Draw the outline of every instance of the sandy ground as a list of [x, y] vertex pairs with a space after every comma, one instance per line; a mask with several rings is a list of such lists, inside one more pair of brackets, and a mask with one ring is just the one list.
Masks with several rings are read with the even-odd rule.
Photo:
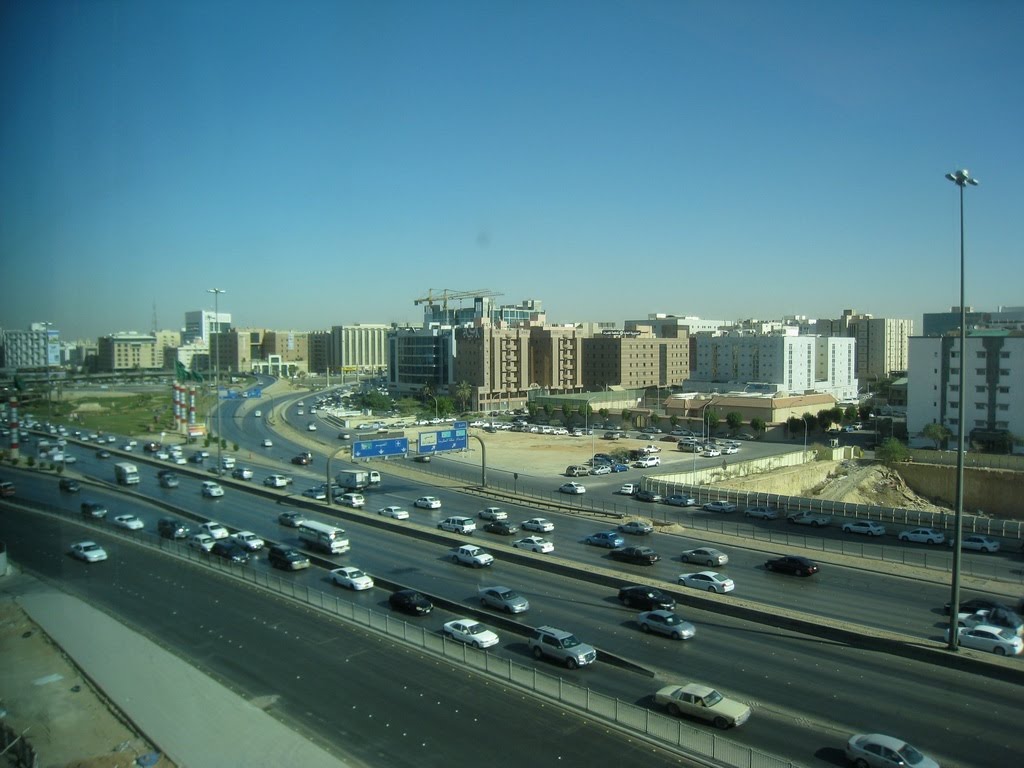
[[[118, 768], [132, 766], [138, 756], [155, 751], [153, 746], [134, 732], [115, 710], [94, 690], [76, 667], [24, 613], [10, 594], [0, 594], [0, 705], [6, 712], [4, 722], [30, 742], [39, 757], [39, 768]], [[155, 765], [166, 768], [174, 765], [165, 756]], [[8, 758], [0, 756], [0, 765], [15, 764], [5, 762]], [[3, 579], [20, 579], [13, 573]]]

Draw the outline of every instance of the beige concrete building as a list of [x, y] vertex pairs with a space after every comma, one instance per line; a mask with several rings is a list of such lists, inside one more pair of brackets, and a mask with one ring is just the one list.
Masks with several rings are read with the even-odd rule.
[[358, 324], [333, 326], [330, 333], [329, 363], [332, 369], [343, 369], [347, 371], [381, 371], [386, 369], [388, 364], [388, 334], [393, 328], [386, 324], [362, 324]]
[[585, 336], [582, 331], [574, 326], [545, 326], [530, 328], [530, 365], [529, 382], [554, 394], [580, 392], [583, 388], [583, 363], [582, 347]]
[[582, 340], [583, 366], [583, 382], [585, 390], [600, 390], [607, 386], [620, 386], [625, 389], [638, 389], [679, 384], [689, 378], [689, 341], [685, 334], [675, 339], [609, 334]]
[[465, 382], [473, 388], [469, 407], [475, 410], [507, 410], [520, 407], [525, 403], [530, 383], [530, 327], [497, 328], [488, 324], [474, 327], [460, 327], [455, 330], [455, 353], [453, 363], [453, 386], [449, 387], [449, 394], [453, 396], [460, 383]]
[[858, 314], [852, 309], [845, 309], [841, 318], [833, 320], [818, 319], [815, 332], [821, 335], [850, 337], [856, 340], [855, 378], [862, 382], [877, 381], [908, 370], [909, 340], [914, 332], [913, 320], [892, 318], [876, 318], [869, 314]]
[[149, 334], [142, 334], [134, 332], [121, 332], [98, 338], [98, 358], [97, 369], [101, 372], [111, 372], [162, 369], [164, 364], [162, 350], [158, 352], [156, 336]]
[[813, 393], [789, 396], [782, 394], [771, 395], [734, 393], [696, 395], [692, 394], [672, 395], [664, 401], [665, 413], [667, 417], [677, 416], [682, 426], [693, 429], [696, 423], [698, 431], [708, 411], [715, 410], [723, 421], [728, 412], [739, 412], [747, 423], [756, 418], [760, 418], [768, 425], [783, 423], [791, 417], [801, 418], [805, 413], [816, 414], [820, 411], [835, 407], [838, 401], [831, 395], [823, 393]]

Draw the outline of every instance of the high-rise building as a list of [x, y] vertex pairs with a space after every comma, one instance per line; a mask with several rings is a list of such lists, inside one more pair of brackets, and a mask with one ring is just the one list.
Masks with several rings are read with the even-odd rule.
[[[1008, 450], [1015, 436], [1024, 435], [1024, 336], [994, 330], [970, 332], [966, 340], [966, 354], [961, 355], [959, 334], [934, 337], [914, 337], [910, 339], [907, 402], [907, 430], [913, 442], [931, 443], [921, 435], [929, 423], [942, 424], [954, 435], [951, 446], [955, 449], [960, 419], [965, 419], [965, 433], [969, 441], [1002, 450]], [[966, 390], [959, 392], [960, 366], [964, 366]]]
[[[966, 307], [966, 319], [968, 330], [984, 329], [1003, 330], [1024, 330], [1024, 306], [1005, 306], [993, 311], [976, 311], [971, 307]], [[927, 337], [940, 336], [959, 331], [960, 323], [960, 307], [952, 307], [950, 312], [924, 313], [922, 335]]]
[[448, 388], [454, 381], [453, 365], [456, 346], [454, 329], [450, 327], [433, 327], [429, 328], [395, 328], [388, 334], [388, 363], [387, 372], [389, 389], [398, 396], [415, 395], [427, 390], [435, 395], [448, 392]]
[[610, 333], [582, 339], [583, 380], [584, 389], [590, 391], [599, 390], [605, 387], [617, 386], [627, 389], [668, 386], [679, 384], [689, 378], [689, 342], [686, 336], [679, 338], [659, 339], [652, 336], [638, 336], [627, 333]]
[[852, 318], [849, 325], [848, 335], [856, 340], [856, 376], [859, 381], [868, 382], [886, 379], [895, 374], [906, 372], [908, 367], [909, 339], [913, 334], [913, 321], [908, 319], [884, 318], [874, 318], [868, 315]]
[[222, 312], [218, 314], [211, 310], [199, 310], [185, 312], [185, 327], [181, 341], [185, 343], [190, 343], [199, 340], [209, 344], [211, 333], [227, 333], [231, 328], [231, 314]]
[[61, 362], [60, 356], [59, 331], [53, 328], [47, 323], [31, 323], [28, 330], [0, 330], [0, 366], [13, 370], [40, 370], [60, 366]]
[[381, 371], [386, 368], [388, 356], [388, 335], [392, 329], [388, 324], [358, 324], [332, 326], [330, 337], [329, 365], [334, 369], [342, 369], [350, 371]]
[[111, 334], [98, 339], [97, 369], [102, 372], [121, 372], [162, 369], [164, 365], [162, 349], [158, 351], [156, 338], [153, 334], [139, 333], [131, 331]]

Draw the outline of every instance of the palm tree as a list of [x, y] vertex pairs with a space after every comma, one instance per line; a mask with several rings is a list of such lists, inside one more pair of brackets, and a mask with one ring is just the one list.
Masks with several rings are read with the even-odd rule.
[[468, 404], [472, 396], [472, 387], [467, 381], [463, 380], [458, 383], [455, 387], [455, 392], [454, 392], [456, 401], [460, 403], [460, 410], [463, 412], [467, 410]]

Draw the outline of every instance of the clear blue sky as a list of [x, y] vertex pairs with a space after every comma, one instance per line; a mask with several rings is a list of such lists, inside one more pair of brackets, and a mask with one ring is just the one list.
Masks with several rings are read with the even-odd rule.
[[658, 311], [714, 318], [838, 317], [843, 309], [915, 319], [958, 303], [958, 194], [943, 173], [967, 166], [983, 185], [967, 192], [968, 303], [978, 308], [1024, 304], [1024, 4], [1016, 0], [955, 2], [710, 2], [492, 1], [436, 2], [0, 1], [0, 326], [21, 328], [33, 320], [54, 322], [67, 339], [150, 327], [155, 302], [160, 328], [181, 327], [184, 311], [214, 306], [206, 288], [225, 288], [220, 305], [240, 325], [307, 331], [352, 322], [418, 321], [423, 315], [411, 302], [431, 288], [500, 290], [506, 302], [542, 298], [552, 322], [633, 319]]

